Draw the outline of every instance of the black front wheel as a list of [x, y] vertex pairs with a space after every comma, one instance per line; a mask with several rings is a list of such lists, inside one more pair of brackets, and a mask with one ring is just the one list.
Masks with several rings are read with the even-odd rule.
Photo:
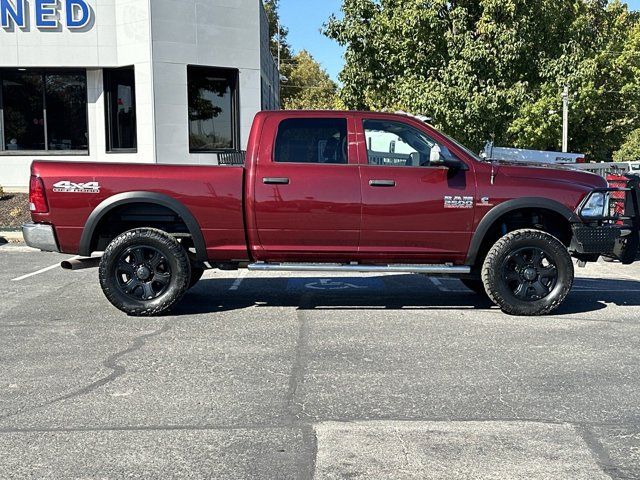
[[573, 263], [566, 247], [555, 237], [545, 232], [537, 230], [520, 230], [509, 233], [499, 240], [490, 251], [485, 260], [482, 271], [482, 279], [488, 295], [504, 312], [515, 315], [530, 316], [544, 315], [555, 311], [565, 300], [573, 285], [574, 277]]
[[176, 239], [161, 230], [147, 228], [131, 230], [120, 235], [109, 244], [100, 262], [99, 274], [102, 290], [109, 301], [117, 308], [131, 316], [151, 316], [168, 312], [183, 296], [189, 287], [191, 279], [191, 268], [188, 254]]

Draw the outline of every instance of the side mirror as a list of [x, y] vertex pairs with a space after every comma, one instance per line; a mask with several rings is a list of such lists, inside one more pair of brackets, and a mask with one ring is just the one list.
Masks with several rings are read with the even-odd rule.
[[458, 171], [468, 171], [469, 169], [468, 165], [462, 161], [456, 158], [444, 158], [441, 164], [451, 170]]
[[453, 171], [468, 171], [469, 169], [468, 165], [460, 160], [454, 157], [449, 157], [441, 156], [436, 160], [432, 160], [430, 163], [431, 166], [438, 166], [447, 168]]
[[468, 165], [455, 157], [447, 150], [444, 151], [437, 143], [431, 148], [430, 157], [430, 166], [441, 166], [449, 169], [453, 171], [468, 171], [469, 169]]

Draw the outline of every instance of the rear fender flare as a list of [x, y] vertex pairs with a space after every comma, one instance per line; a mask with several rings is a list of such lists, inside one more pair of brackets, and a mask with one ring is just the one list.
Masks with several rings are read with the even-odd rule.
[[121, 206], [133, 203], [147, 203], [159, 205], [170, 209], [180, 216], [186, 225], [193, 240], [196, 251], [197, 260], [202, 261], [207, 261], [206, 245], [199, 225], [195, 218], [187, 207], [172, 197], [157, 193], [140, 191], [142, 192], [128, 192], [115, 195], [105, 200], [96, 207], [90, 215], [84, 227], [80, 242], [79, 254], [83, 256], [91, 256], [91, 244], [97, 227], [102, 219], [114, 209]]
[[467, 256], [466, 265], [474, 266], [486, 236], [496, 221], [506, 214], [515, 211], [525, 209], [542, 209], [552, 211], [560, 215], [571, 223], [578, 223], [580, 220], [577, 214], [561, 203], [551, 199], [534, 197], [526, 197], [507, 201], [497, 206], [488, 212], [481, 220], [472, 238]]

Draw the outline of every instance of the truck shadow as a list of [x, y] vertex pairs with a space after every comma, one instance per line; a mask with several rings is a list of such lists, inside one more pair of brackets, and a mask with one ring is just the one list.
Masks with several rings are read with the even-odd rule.
[[[209, 278], [203, 280], [191, 290], [174, 310], [171, 315], [181, 316], [229, 311], [255, 307], [295, 307], [300, 310], [352, 310], [356, 309], [407, 310], [485, 310], [497, 309], [489, 300], [466, 289], [459, 281], [452, 279], [441, 279], [436, 283], [420, 275], [392, 275], [390, 276], [350, 278], [338, 277], [269, 277], [245, 278], [242, 283], [234, 288], [234, 278]], [[574, 289], [562, 307], [554, 314], [559, 316], [592, 312], [608, 308], [608, 304], [620, 306], [640, 306], [640, 281], [591, 278], [576, 279]]]

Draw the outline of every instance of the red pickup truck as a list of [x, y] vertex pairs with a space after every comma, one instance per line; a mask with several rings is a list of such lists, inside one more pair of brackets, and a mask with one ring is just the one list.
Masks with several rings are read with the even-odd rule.
[[115, 307], [131, 315], [153, 315], [169, 311], [208, 268], [261, 270], [266, 271], [400, 272], [459, 277], [470, 289], [489, 296], [505, 312], [518, 315], [543, 315], [560, 306], [572, 287], [574, 276], [573, 257], [584, 263], [605, 255], [629, 264], [635, 260], [639, 241], [638, 192], [626, 189], [626, 214], [613, 216], [608, 202], [613, 191], [600, 176], [554, 167], [487, 163], [457, 142], [413, 116], [362, 112], [259, 112], [253, 125], [243, 166], [189, 166], [82, 163], [35, 161], [32, 167], [30, 198], [33, 223], [23, 226], [26, 242], [34, 248], [89, 257], [95, 252], [104, 252], [99, 261], [99, 280], [106, 296]]

